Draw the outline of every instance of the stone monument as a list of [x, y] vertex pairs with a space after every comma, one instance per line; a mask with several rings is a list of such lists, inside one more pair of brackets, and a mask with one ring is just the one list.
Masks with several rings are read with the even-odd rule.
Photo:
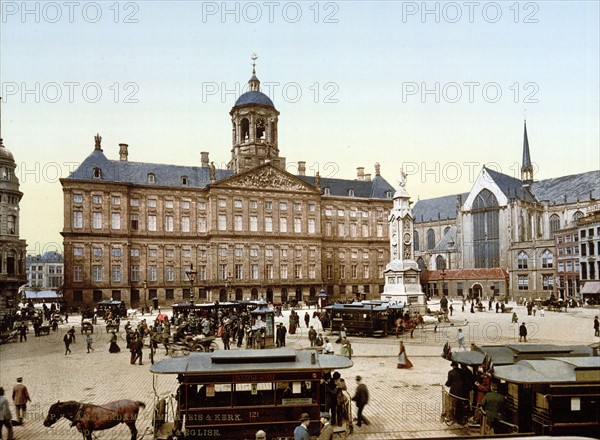
[[414, 308], [423, 313], [426, 307], [425, 302], [426, 297], [420, 285], [420, 270], [414, 258], [413, 241], [413, 218], [409, 200], [410, 196], [406, 190], [406, 174], [402, 169], [397, 182], [397, 189], [394, 195], [393, 206], [389, 218], [390, 250], [390, 261], [386, 266], [384, 273], [385, 282], [384, 291], [381, 296], [382, 300], [394, 301], [408, 303]]

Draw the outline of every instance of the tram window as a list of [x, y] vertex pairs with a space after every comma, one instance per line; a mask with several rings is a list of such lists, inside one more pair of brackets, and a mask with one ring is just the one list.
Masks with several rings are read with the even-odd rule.
[[272, 382], [267, 382], [263, 383], [245, 383], [235, 384], [234, 402], [234, 406], [247, 406], [274, 405], [275, 399], [275, 391]]
[[191, 385], [190, 388], [194, 387], [196, 392], [191, 394], [188, 400], [190, 403], [190, 407], [198, 408], [207, 407], [231, 407], [231, 384], [201, 384], [199, 385]]
[[317, 400], [316, 392], [318, 387], [313, 387], [312, 381], [298, 381], [294, 382], [277, 382], [277, 405], [282, 405], [284, 406], [288, 405], [311, 404]]

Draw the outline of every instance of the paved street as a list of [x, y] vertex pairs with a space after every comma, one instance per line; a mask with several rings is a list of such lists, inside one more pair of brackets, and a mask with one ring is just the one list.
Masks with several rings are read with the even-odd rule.
[[[350, 337], [354, 352], [352, 369], [341, 371], [352, 395], [355, 385], [354, 376], [361, 375], [369, 388], [371, 399], [365, 410], [365, 415], [371, 422], [370, 426], [356, 427], [352, 438], [364, 440], [407, 438], [423, 438], [439, 436], [465, 436], [469, 433], [440, 423], [441, 401], [441, 385], [445, 382], [449, 364], [440, 357], [444, 341], [449, 340], [454, 349], [457, 328], [462, 327], [468, 343], [485, 344], [517, 343], [518, 325], [511, 324], [511, 314], [497, 314], [493, 312], [463, 313], [459, 311], [454, 313], [451, 324], [440, 325], [434, 334], [432, 326], [415, 332], [413, 339], [404, 338], [408, 356], [414, 364], [413, 370], [397, 370], [396, 363], [398, 340], [395, 336], [379, 339]], [[81, 440], [80, 434], [64, 420], [47, 429], [42, 423], [50, 405], [58, 400], [77, 400], [98, 404], [125, 398], [144, 401], [148, 407], [141, 412], [138, 424], [141, 439], [151, 438], [151, 422], [155, 393], [161, 396], [175, 392], [175, 377], [161, 375], [155, 383], [149, 369], [148, 349], [144, 350], [144, 366], [129, 365], [129, 351], [125, 349], [125, 341], [119, 342], [122, 350], [119, 354], [108, 354], [108, 337], [102, 324], [95, 327], [95, 352], [88, 354], [76, 320], [70, 318], [77, 331], [77, 341], [71, 348], [73, 353], [65, 357], [62, 336], [68, 328], [67, 324], [60, 325], [59, 332], [37, 338], [31, 335], [25, 343], [11, 343], [0, 346], [0, 382], [9, 398], [16, 378], [21, 375], [32, 396], [25, 425], [15, 427], [16, 439]], [[524, 308], [510, 304], [519, 315], [519, 324], [526, 321], [529, 331], [528, 341], [535, 343], [566, 343], [590, 344], [599, 340], [593, 336], [592, 320], [598, 309], [570, 309], [568, 313], [546, 312], [545, 316], [528, 316]], [[97, 438], [104, 440], [129, 439], [129, 431], [123, 424], [118, 427], [97, 433]], [[308, 346], [307, 329], [303, 328], [295, 335], [288, 335], [288, 347], [301, 348]], [[158, 360], [164, 358], [164, 349], [158, 351]], [[279, 319], [287, 323], [287, 315]], [[338, 353], [340, 348], [339, 344], [334, 344]]]

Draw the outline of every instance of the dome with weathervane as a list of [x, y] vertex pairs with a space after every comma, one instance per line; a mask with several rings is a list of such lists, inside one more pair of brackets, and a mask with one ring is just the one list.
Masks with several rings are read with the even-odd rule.
[[[248, 83], [248, 91], [242, 94], [237, 100], [234, 107], [249, 105], [260, 105], [274, 108], [274, 105], [271, 99], [265, 94], [260, 91], [260, 81], [256, 75], [255, 63], [253, 65], [252, 76]], [[252, 59], [254, 62], [257, 58], [256, 54], [253, 54]]]

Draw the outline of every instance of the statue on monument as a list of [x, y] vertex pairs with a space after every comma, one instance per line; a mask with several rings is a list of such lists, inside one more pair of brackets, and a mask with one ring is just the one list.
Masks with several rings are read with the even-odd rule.
[[397, 180], [398, 186], [400, 188], [401, 188], [405, 189], [407, 177], [407, 174], [401, 168], [400, 173]]

